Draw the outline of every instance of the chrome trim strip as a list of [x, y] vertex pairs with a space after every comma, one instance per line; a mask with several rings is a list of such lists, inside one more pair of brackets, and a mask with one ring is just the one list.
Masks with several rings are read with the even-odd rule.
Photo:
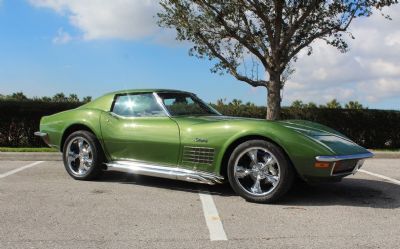
[[34, 134], [35, 136], [44, 137], [48, 135], [48, 134], [43, 132], [37, 131], [38, 132], [34, 132]]
[[317, 156], [314, 158], [318, 161], [323, 162], [334, 162], [343, 160], [360, 159], [370, 158], [374, 156], [374, 154], [370, 152], [366, 153], [358, 154], [346, 155], [328, 156]]
[[191, 182], [202, 183], [212, 185], [223, 182], [224, 178], [222, 176], [207, 172], [186, 169], [169, 166], [158, 165], [145, 162], [137, 161], [113, 161], [106, 164], [108, 170], [112, 170], [129, 173], [135, 173], [133, 174], [152, 176], [170, 179], [186, 181]]
[[362, 166], [365, 160], [359, 160], [356, 164], [352, 171], [340, 173], [334, 174], [333, 172], [336, 165], [336, 162], [333, 164], [330, 175], [333, 176], [346, 176], [352, 174], [354, 175]]
[[153, 92], [153, 96], [155, 97], [156, 101], [168, 117], [171, 117], [171, 115], [165, 106], [162, 100], [156, 92]]
[[182, 161], [183, 163], [194, 164], [201, 164], [212, 165], [214, 161], [215, 153], [215, 149], [210, 147], [200, 147], [184, 146], [183, 151]]
[[218, 116], [222, 116], [222, 114], [215, 109], [210, 105], [205, 102], [195, 94], [191, 93], [190, 93], [191, 95], [195, 97], [195, 98], [201, 102], [206, 106], [216, 113]]
[[44, 142], [46, 144], [51, 147], [57, 147], [57, 146], [50, 144], [50, 139], [48, 135], [48, 133], [38, 131], [33, 133], [35, 134], [33, 135], [40, 137]]

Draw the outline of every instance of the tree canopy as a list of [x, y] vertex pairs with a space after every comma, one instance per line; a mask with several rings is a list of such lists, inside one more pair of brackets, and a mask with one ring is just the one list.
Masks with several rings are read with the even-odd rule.
[[239, 80], [247, 83], [254, 87], [262, 86], [267, 88], [268, 94], [268, 106], [267, 119], [279, 119], [281, 100], [281, 91], [287, 78], [293, 71], [292, 64], [301, 50], [306, 49], [309, 55], [312, 53], [312, 44], [316, 39], [321, 39], [343, 52], [348, 51], [348, 44], [345, 37], [349, 26], [355, 18], [370, 16], [374, 10], [380, 10], [384, 7], [397, 3], [397, 0], [332, 0], [328, 1], [316, 0], [302, 1], [287, 0], [161, 0], [162, 11], [158, 14], [160, 26], [176, 29], [177, 39], [183, 41], [189, 41], [193, 44], [190, 50], [191, 55], [216, 61], [211, 72], [229, 73]]

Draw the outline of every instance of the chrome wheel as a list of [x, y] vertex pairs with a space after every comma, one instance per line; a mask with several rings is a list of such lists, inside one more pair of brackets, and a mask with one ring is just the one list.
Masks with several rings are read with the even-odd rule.
[[281, 170], [277, 159], [271, 152], [264, 148], [260, 147], [250, 147], [242, 152], [237, 158], [234, 165], [234, 177], [239, 187], [249, 194], [259, 196], [267, 195], [275, 189], [280, 181], [280, 174]]
[[92, 149], [89, 143], [85, 138], [81, 137], [75, 137], [68, 143], [66, 152], [67, 154], [67, 165], [73, 174], [77, 176], [84, 176], [90, 169], [93, 165], [93, 156]]

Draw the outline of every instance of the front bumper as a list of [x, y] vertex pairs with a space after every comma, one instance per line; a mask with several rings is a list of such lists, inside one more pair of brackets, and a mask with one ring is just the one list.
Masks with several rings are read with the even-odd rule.
[[352, 174], [355, 174], [362, 166], [365, 160], [365, 159], [370, 158], [374, 156], [374, 154], [370, 152], [366, 152], [368, 153], [357, 154], [345, 155], [323, 156], [316, 156], [315, 159], [318, 163], [319, 162], [329, 163], [331, 168], [330, 175], [331, 176], [344, 176]]
[[322, 162], [334, 162], [344, 160], [345, 160], [364, 159], [373, 157], [374, 155], [373, 153], [369, 152], [367, 153], [359, 154], [345, 155], [327, 156], [316, 156], [315, 160]]
[[45, 132], [36, 131], [38, 132], [34, 132], [34, 135], [42, 138], [42, 139], [46, 144], [50, 146], [50, 142], [49, 138], [48, 133], [43, 133]]

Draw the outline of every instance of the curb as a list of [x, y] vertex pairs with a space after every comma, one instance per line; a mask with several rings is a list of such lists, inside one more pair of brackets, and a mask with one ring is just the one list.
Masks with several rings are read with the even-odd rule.
[[62, 154], [59, 152], [0, 152], [0, 161], [61, 161], [62, 159]]
[[373, 154], [374, 152], [374, 157], [372, 158], [381, 159], [396, 159], [400, 158], [400, 152], [383, 151], [378, 151], [370, 150]]
[[[62, 161], [62, 154], [58, 152], [0, 152], [0, 161]], [[395, 152], [375, 151], [371, 150], [371, 152], [373, 152], [375, 156], [372, 158], [379, 159], [400, 159], [400, 152]]]

